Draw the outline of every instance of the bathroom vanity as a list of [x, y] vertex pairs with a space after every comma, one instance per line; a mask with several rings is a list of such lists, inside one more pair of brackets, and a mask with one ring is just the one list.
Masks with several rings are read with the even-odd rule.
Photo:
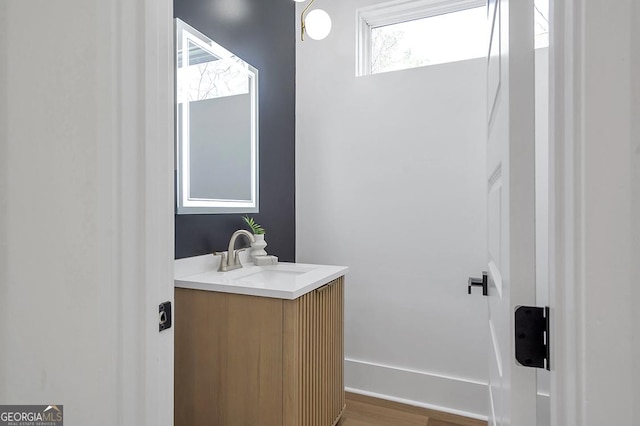
[[284, 263], [260, 267], [249, 264], [232, 272], [216, 272], [215, 259], [210, 255], [176, 261], [175, 326], [175, 426], [217, 425], [296, 426], [332, 426], [338, 422], [345, 406], [343, 374], [344, 351], [343, 346], [343, 300], [345, 267]]

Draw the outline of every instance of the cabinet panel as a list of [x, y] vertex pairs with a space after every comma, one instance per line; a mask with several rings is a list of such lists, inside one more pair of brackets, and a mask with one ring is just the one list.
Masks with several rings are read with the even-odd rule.
[[343, 372], [344, 359], [343, 332], [343, 276], [320, 288], [293, 300], [286, 300], [176, 288], [175, 298], [175, 426], [331, 426], [337, 423], [345, 406]]
[[229, 426], [282, 425], [282, 300], [176, 288], [175, 381], [175, 425], [180, 426], [208, 426], [214, 424]]

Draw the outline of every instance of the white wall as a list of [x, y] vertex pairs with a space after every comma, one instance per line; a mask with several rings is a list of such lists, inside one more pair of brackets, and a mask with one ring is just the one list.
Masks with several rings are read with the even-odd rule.
[[486, 332], [486, 301], [479, 295], [467, 296], [467, 277], [480, 275], [486, 264], [485, 139], [485, 59], [481, 59], [355, 78], [355, 8], [377, 2], [349, 0], [322, 4], [334, 21], [331, 35], [321, 42], [307, 41], [297, 44], [297, 196], [297, 261], [349, 265], [346, 289], [346, 387], [473, 415], [486, 415], [486, 387], [488, 338]]
[[0, 313], [0, 404], [63, 404], [66, 425], [172, 425], [173, 399], [173, 331], [158, 334], [158, 303], [173, 299], [172, 162], [172, 106], [171, 15], [168, 1], [136, 2], [113, 0], [75, 0], [45, 1], [24, 0], [0, 2]]

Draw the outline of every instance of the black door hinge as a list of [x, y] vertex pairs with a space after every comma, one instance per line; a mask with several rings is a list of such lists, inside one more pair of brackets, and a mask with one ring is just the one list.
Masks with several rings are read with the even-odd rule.
[[517, 362], [521, 365], [526, 367], [543, 368], [550, 370], [549, 332], [549, 307], [542, 307], [520, 306], [515, 309], [515, 355]]

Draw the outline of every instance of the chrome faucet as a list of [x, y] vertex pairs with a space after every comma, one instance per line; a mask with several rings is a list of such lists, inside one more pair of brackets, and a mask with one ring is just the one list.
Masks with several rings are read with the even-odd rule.
[[224, 252], [214, 252], [213, 256], [220, 255], [221, 257], [220, 265], [218, 271], [221, 272], [225, 272], [237, 269], [242, 268], [239, 258], [239, 253], [247, 249], [245, 248], [235, 250], [235, 246], [236, 240], [240, 235], [244, 235], [252, 243], [256, 242], [253, 234], [245, 230], [237, 230], [232, 235], [229, 242], [228, 251]]

